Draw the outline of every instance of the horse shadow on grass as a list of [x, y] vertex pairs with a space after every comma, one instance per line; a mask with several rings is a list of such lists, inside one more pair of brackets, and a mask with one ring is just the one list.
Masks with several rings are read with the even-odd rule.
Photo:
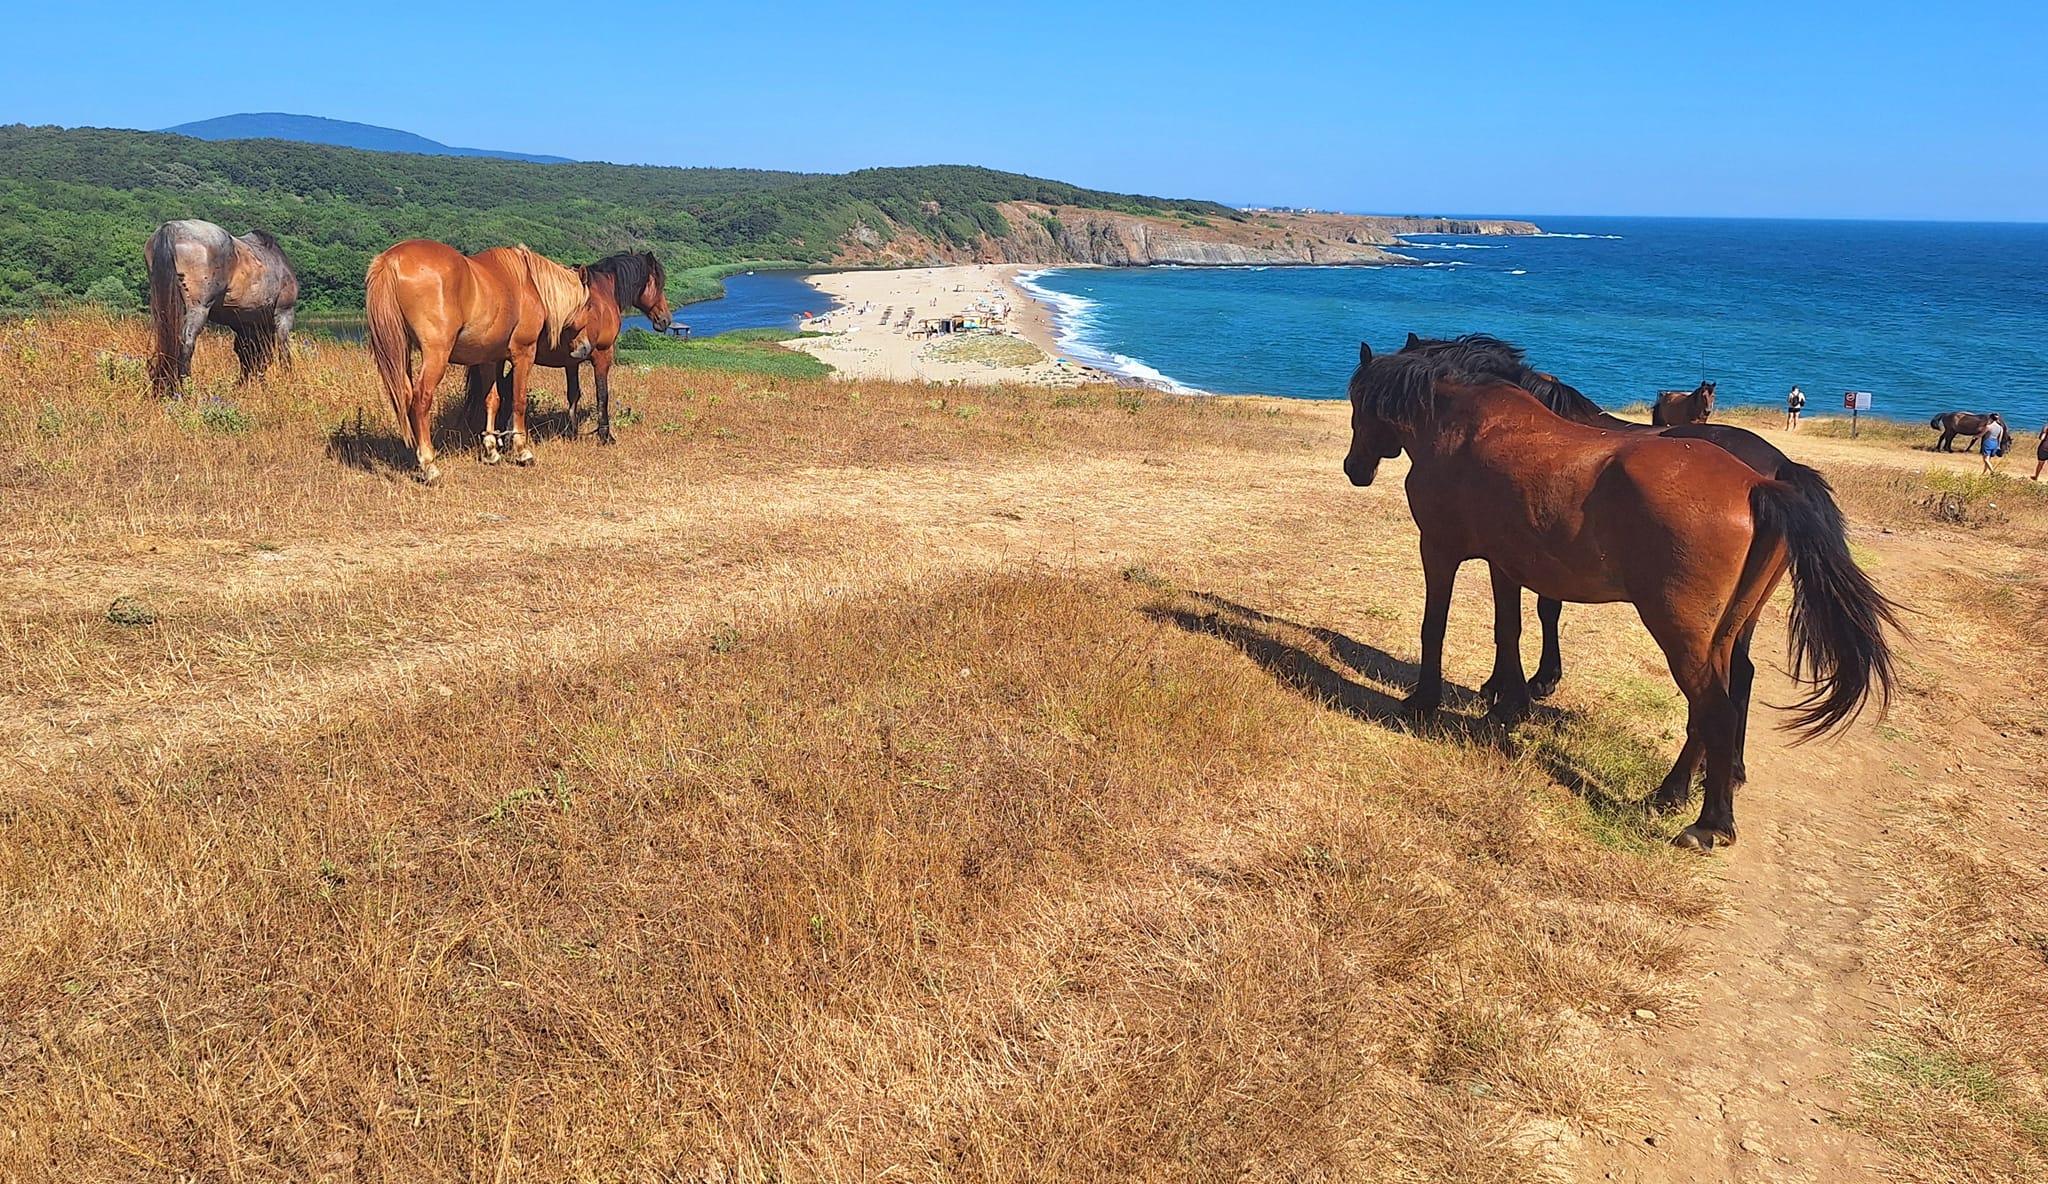
[[[403, 441], [397, 428], [386, 419], [370, 416], [360, 405], [352, 418], [342, 420], [328, 433], [327, 454], [340, 464], [362, 472], [409, 474], [418, 468], [414, 450]], [[481, 415], [467, 407], [461, 399], [441, 399], [437, 404], [432, 435], [437, 452], [445, 456], [479, 453], [482, 444]], [[528, 431], [531, 442], [573, 441], [580, 435], [593, 435], [588, 411], [579, 433], [566, 407], [541, 412], [529, 411]]]
[[[1294, 622], [1209, 592], [1183, 591], [1142, 611], [1150, 618], [1227, 642], [1276, 678], [1281, 685], [1320, 706], [1404, 735], [1489, 747], [1511, 759], [1532, 758], [1552, 780], [1586, 802], [1597, 818], [1607, 824], [1642, 818], [1654, 781], [1608, 775], [1574, 753], [1573, 737], [1591, 722], [1583, 712], [1536, 702], [1520, 721], [1504, 721], [1486, 714], [1487, 700], [1478, 690], [1445, 680], [1444, 707], [1424, 717], [1407, 712], [1403, 700], [1380, 687], [1412, 687], [1419, 678], [1420, 666], [1331, 629]], [[1652, 769], [1661, 759], [1648, 743], [1635, 739], [1630, 762]], [[1364, 682], [1335, 667], [1303, 642], [1316, 645]]]

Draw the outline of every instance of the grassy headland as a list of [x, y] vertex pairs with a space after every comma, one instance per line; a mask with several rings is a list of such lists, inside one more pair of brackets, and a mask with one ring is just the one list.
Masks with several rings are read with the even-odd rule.
[[[1683, 727], [1659, 661], [1625, 606], [1571, 609], [1567, 684], [1551, 709], [1513, 731], [1486, 724], [1467, 689], [1442, 724], [1413, 725], [1391, 710], [1412, 670], [1421, 588], [1398, 481], [1354, 491], [1341, 480], [1342, 406], [998, 387], [940, 400], [926, 387], [629, 367], [616, 385], [641, 413], [616, 448], [544, 436], [534, 470], [466, 463], [451, 435], [443, 489], [411, 483], [363, 351], [325, 342], [269, 386], [235, 390], [222, 343], [203, 342], [192, 402], [168, 408], [140, 398], [140, 324], [84, 314], [0, 329], [0, 543], [14, 559], [0, 606], [0, 916], [0, 1177], [38, 1179], [833, 1178], [1535, 1180], [1684, 1117], [1654, 1110], [1659, 1041], [1686, 1043], [1706, 970], [1738, 974], [1724, 917], [1772, 843], [1774, 808], [1819, 794], [1894, 820], [1821, 893], [1818, 929], [1853, 924], [1884, 1003], [1849, 1116], [1909, 1179], [2038, 1179], [2048, 985], [2035, 936], [2048, 930], [2030, 785], [2048, 754], [2031, 650], [1981, 640], [2039, 636], [2048, 498], [2001, 478], [1998, 525], [1944, 520], [1918, 495], [1937, 459], [1879, 442], [1791, 441], [1834, 476], [1883, 587], [1919, 609], [1907, 688], [1888, 723], [1789, 756], [1758, 716], [1744, 846], [1714, 863], [1677, 855], [1632, 804], [1655, 785]], [[1446, 669], [1469, 687], [1490, 660], [1485, 581], [1468, 578], [1455, 605]], [[1751, 1092], [1767, 1063], [1731, 1065]]]

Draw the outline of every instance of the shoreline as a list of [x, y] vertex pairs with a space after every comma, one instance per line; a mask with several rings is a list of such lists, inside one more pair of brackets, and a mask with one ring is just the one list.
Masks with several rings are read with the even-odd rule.
[[[990, 263], [911, 268], [820, 271], [806, 275], [803, 281], [835, 303], [831, 311], [802, 325], [806, 331], [822, 334], [783, 343], [830, 363], [844, 380], [916, 381], [977, 386], [1015, 384], [1061, 387], [1091, 385], [1139, 386], [1178, 393], [1202, 393], [1180, 385], [1124, 373], [1083, 357], [1061, 343], [1057, 308], [1018, 282], [1021, 276], [1085, 265]], [[921, 331], [933, 320], [968, 317], [984, 326], [962, 332], [925, 334]]]

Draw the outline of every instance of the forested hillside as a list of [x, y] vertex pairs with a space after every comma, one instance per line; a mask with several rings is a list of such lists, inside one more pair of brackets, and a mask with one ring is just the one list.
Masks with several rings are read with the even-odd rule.
[[236, 233], [262, 227], [282, 241], [300, 275], [304, 308], [360, 308], [363, 276], [370, 258], [396, 241], [421, 235], [469, 250], [519, 241], [569, 262], [587, 260], [621, 249], [654, 249], [672, 269], [751, 260], [830, 261], [848, 241], [883, 244], [904, 233], [962, 247], [1012, 230], [995, 203], [1020, 201], [1134, 213], [1238, 217], [1218, 204], [1109, 193], [963, 165], [867, 170], [841, 175], [572, 163], [545, 165], [506, 160], [385, 153], [275, 140], [210, 142], [157, 132], [0, 126], [0, 308], [89, 297], [125, 307], [138, 306], [145, 288], [142, 249], [154, 226], [173, 218], [196, 217], [220, 223]]

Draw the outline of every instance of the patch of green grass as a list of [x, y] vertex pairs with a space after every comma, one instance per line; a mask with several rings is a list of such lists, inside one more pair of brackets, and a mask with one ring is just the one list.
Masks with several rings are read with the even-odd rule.
[[780, 330], [744, 330], [700, 339], [680, 340], [641, 330], [631, 330], [621, 336], [619, 347], [621, 360], [651, 366], [755, 374], [794, 379], [824, 378], [833, 372], [832, 367], [809, 354], [782, 348], [780, 342], [799, 338], [802, 334]]
[[1641, 853], [1664, 848], [1677, 827], [1690, 819], [1686, 810], [1661, 817], [1650, 813], [1644, 804], [1670, 769], [1673, 757], [1621, 724], [1602, 715], [1571, 714], [1548, 726], [1526, 726], [1517, 733], [1526, 754], [1539, 762], [1552, 779], [1572, 790], [1579, 800], [1567, 819], [1596, 843], [1608, 848]]

